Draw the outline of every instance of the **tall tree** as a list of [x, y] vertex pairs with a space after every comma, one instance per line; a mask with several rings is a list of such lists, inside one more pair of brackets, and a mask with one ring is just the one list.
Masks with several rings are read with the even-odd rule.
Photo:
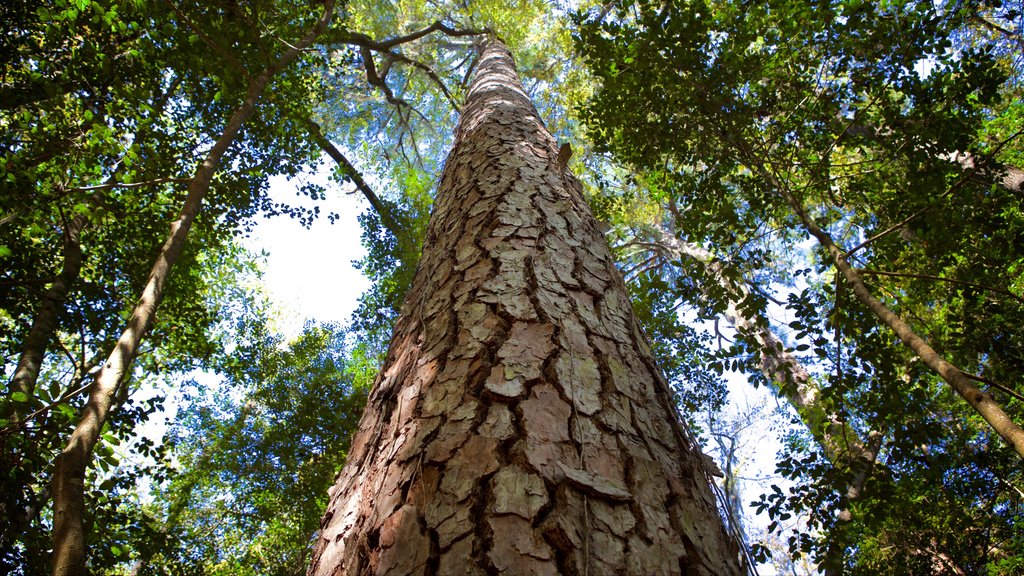
[[335, 485], [315, 548], [309, 574], [426, 573], [482, 574], [489, 571], [545, 574], [625, 571], [665, 574], [740, 574], [744, 568], [739, 549], [719, 517], [702, 454], [678, 420], [670, 390], [657, 369], [631, 309], [622, 279], [574, 178], [566, 171], [567, 147], [561, 153], [520, 85], [510, 53], [499, 41], [491, 41], [483, 48], [442, 177], [420, 264], [399, 318], [387, 359], [371, 394], [347, 463]]
[[148, 279], [124, 331], [93, 382], [88, 400], [64, 451], [55, 459], [53, 476], [54, 524], [53, 576], [85, 574], [86, 558], [83, 526], [85, 474], [91, 455], [112, 407], [119, 388], [128, 372], [145, 334], [152, 324], [171, 271], [184, 249], [189, 231], [199, 212], [221, 159], [235, 140], [243, 125], [255, 111], [262, 93], [278, 73], [292, 64], [323, 32], [333, 16], [334, 0], [325, 0], [322, 12], [304, 36], [291, 45], [249, 80], [244, 100], [233, 113], [192, 178], [178, 218], [171, 224], [170, 231], [154, 262]]

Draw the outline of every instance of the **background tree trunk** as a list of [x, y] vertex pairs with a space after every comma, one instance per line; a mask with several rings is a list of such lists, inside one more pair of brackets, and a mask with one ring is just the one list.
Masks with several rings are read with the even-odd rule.
[[699, 448], [679, 422], [671, 391], [657, 368], [631, 309], [623, 281], [576, 182], [557, 161], [558, 149], [520, 85], [508, 49], [496, 41], [485, 47], [456, 131], [454, 147], [446, 163], [417, 274], [407, 296], [385, 363], [371, 394], [346, 466], [333, 488], [308, 574], [671, 574], [742, 574], [741, 552], [719, 516]]
[[83, 255], [80, 243], [80, 234], [88, 222], [84, 214], [78, 214], [66, 223], [63, 234], [63, 263], [61, 271], [44, 294], [39, 309], [25, 338], [23, 349], [16, 368], [9, 385], [9, 393], [21, 392], [28, 398], [34, 394], [42, 363], [51, 338], [58, 325], [58, 316], [65, 304], [70, 288], [79, 276], [83, 260]]
[[150, 271], [150, 275], [125, 329], [96, 377], [86, 404], [64, 450], [55, 458], [52, 483], [53, 503], [53, 576], [77, 576], [87, 573], [86, 552], [83, 520], [86, 471], [91, 459], [91, 454], [141, 343], [152, 324], [172, 269], [183, 251], [191, 226], [198, 214], [221, 159], [235, 140], [243, 125], [255, 111], [263, 91], [276, 74], [292, 63], [325, 29], [333, 16], [334, 0], [325, 0], [323, 13], [307, 35], [298, 41], [250, 81], [245, 97], [192, 177], [184, 203]]

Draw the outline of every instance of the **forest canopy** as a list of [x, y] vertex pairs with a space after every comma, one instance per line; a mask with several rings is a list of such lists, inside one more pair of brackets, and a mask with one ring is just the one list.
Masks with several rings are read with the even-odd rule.
[[[615, 1], [606, 3], [220, 0], [9, 0], [0, 7], [0, 331], [5, 389], [0, 404], [0, 572], [18, 574], [305, 574], [331, 486], [346, 457], [424, 247], [438, 241], [426, 231], [438, 183], [481, 48], [496, 37], [511, 49], [528, 95], [562, 147], [556, 163], [575, 174], [611, 248], [679, 413], [718, 469], [718, 506], [763, 574], [1017, 574], [1024, 569], [1024, 103], [1024, 6], [1012, 1]], [[262, 287], [261, 259], [244, 242], [268, 218], [335, 222], [329, 199], [358, 196], [364, 255], [357, 265], [372, 284], [344, 325], [310, 318], [297, 336], [278, 329], [281, 309]], [[340, 266], [332, 246], [310, 246], [311, 266]]]

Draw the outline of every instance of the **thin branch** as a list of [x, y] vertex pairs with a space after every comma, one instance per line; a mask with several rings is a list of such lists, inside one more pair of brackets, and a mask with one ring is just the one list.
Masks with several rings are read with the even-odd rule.
[[335, 35], [328, 43], [352, 45], [366, 48], [381, 52], [387, 52], [395, 47], [421, 38], [435, 31], [439, 31], [453, 37], [482, 35], [492, 33], [488, 28], [478, 29], [457, 30], [444, 25], [441, 21], [437, 21], [424, 28], [405, 35], [383, 40], [375, 40], [367, 34], [358, 32], [348, 32]]
[[[0, 429], [0, 437], [10, 433], [26, 425], [32, 420], [49, 411], [58, 405], [88, 390], [95, 383], [94, 379], [88, 378], [86, 383], [78, 388], [63, 395], [49, 404], [35, 411], [28, 415], [23, 419], [17, 420]], [[86, 379], [87, 374], [82, 376]]]
[[[843, 254], [844, 258], [848, 258], [855, 253], [864, 247], [884, 237], [901, 228], [913, 220], [933, 209], [933, 206], [927, 206], [902, 220], [896, 224], [868, 239]], [[936, 198], [941, 199], [948, 196], [957, 189], [970, 180], [981, 170], [984, 162], [979, 162], [969, 170], [943, 193]], [[1024, 133], [1024, 129], [1021, 129], [1000, 142], [988, 155], [989, 159], [993, 157], [1005, 146], [1014, 139]]]
[[[902, 228], [912, 221], [933, 209], [933, 206], [926, 206], [895, 224], [879, 233], [865, 240], [844, 253], [843, 257], [848, 258], [865, 247], [881, 239]], [[948, 189], [936, 198], [941, 199], [946, 197], [970, 180], [976, 170], [971, 170], [947, 188]]]
[[492, 33], [489, 28], [461, 30], [457, 30], [449, 27], [439, 20], [429, 26], [420, 30], [408, 34], [383, 41], [379, 43], [379, 50], [387, 50], [395, 46], [413, 41], [425, 36], [435, 31], [439, 31], [450, 37], [474, 36]]
[[380, 76], [377, 71], [370, 46], [360, 45], [360, 54], [364, 67], [368, 83], [380, 89], [385, 95], [388, 102], [399, 108], [403, 106], [409, 106], [409, 104], [403, 100], [396, 97], [390, 87], [385, 80], [386, 76]]
[[396, 52], [388, 51], [386, 54], [398, 61], [409, 64], [422, 71], [438, 86], [456, 112], [460, 112], [460, 107], [446, 86], [437, 75], [433, 68], [416, 60]]
[[658, 267], [659, 254], [655, 254], [632, 266], [622, 274], [626, 279], [636, 278], [640, 273], [648, 271]]
[[54, 339], [58, 346], [64, 354], [76, 372], [83, 374], [87, 371], [85, 366], [80, 366], [72, 353], [64, 344], [59, 336]]
[[100, 185], [71, 188], [66, 192], [82, 192], [104, 190], [115, 188], [137, 188], [166, 183], [185, 183], [191, 181], [191, 178], [170, 177], [166, 178], [158, 178], [150, 181], [129, 183], [122, 183], [111, 181]]
[[857, 268], [857, 272], [863, 274], [896, 277], [901, 277], [928, 280], [940, 281], [949, 283], [977, 288], [986, 291], [994, 292], [1008, 296], [1024, 304], [1024, 298], [1013, 293], [1007, 290], [975, 283], [937, 276], [921, 274], [901, 273], [874, 270], [862, 268]]
[[241, 62], [229, 51], [220, 45], [208, 35], [185, 14], [175, 3], [170, 0], [163, 0], [174, 12], [190, 30], [196, 34], [199, 38], [222, 57], [233, 67], [243, 74], [244, 78], [248, 81], [250, 78], [249, 72]]
[[398, 237], [400, 229], [390, 210], [366, 182], [362, 175], [334, 144], [329, 141], [324, 135], [320, 126], [315, 121], [305, 118], [304, 122], [313, 141], [337, 163], [346, 177], [350, 179], [371, 205], [377, 213], [382, 223], [394, 236]]
[[750, 289], [758, 293], [768, 301], [780, 306], [786, 306], [788, 302], [778, 299], [762, 288], [759, 284], [749, 280], [744, 280], [744, 282], [748, 287]]
[[1012, 389], [1002, 384], [984, 377], [965, 372], [965, 374], [968, 378], [994, 387], [1010, 395], [1019, 400], [1024, 401], [1024, 396]]
[[991, 30], [999, 33], [1013, 40], [1019, 44], [1023, 41], [1021, 35], [1014, 31], [1006, 29], [985, 18], [982, 16], [975, 14], [970, 17], [971, 20], [978, 23]]

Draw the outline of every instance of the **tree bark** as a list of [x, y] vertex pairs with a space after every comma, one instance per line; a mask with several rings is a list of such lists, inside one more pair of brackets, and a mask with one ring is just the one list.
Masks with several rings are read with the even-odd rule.
[[741, 574], [744, 567], [740, 549], [721, 521], [700, 450], [678, 420], [671, 391], [655, 365], [606, 244], [574, 178], [557, 165], [558, 148], [521, 87], [508, 49], [493, 40], [483, 51], [442, 177], [419, 267], [397, 323], [388, 356], [372, 392], [346, 464], [334, 488], [314, 548], [309, 575], [420, 574]]
[[[16, 370], [9, 384], [9, 393], [21, 392], [30, 397], [34, 394], [42, 364], [52, 337], [57, 328], [59, 314], [64, 308], [71, 287], [78, 279], [83, 264], [84, 256], [81, 246], [81, 235], [90, 222], [87, 214], [79, 213], [65, 224], [63, 235], [63, 261], [61, 271], [44, 294], [42, 301], [26, 336]], [[182, 80], [176, 77], [165, 92], [157, 96], [153, 104], [154, 117], [159, 117]], [[97, 191], [118, 185], [117, 174], [125, 167], [121, 161], [114, 166], [105, 183], [88, 189]], [[102, 197], [95, 191], [86, 201], [88, 206], [95, 209], [100, 206]], [[140, 142], [149, 131], [148, 126], [133, 134], [132, 142]]]
[[142, 294], [123, 333], [97, 375], [88, 400], [66, 447], [55, 460], [53, 473], [54, 527], [53, 576], [80, 576], [86, 573], [86, 554], [82, 520], [84, 509], [84, 481], [91, 454], [115, 399], [119, 386], [129, 369], [143, 337], [151, 325], [172, 268], [183, 251], [189, 230], [199, 211], [219, 162], [245, 123], [255, 110], [260, 96], [273, 77], [298, 57], [302, 50], [310, 45], [326, 27], [333, 14], [334, 0], [325, 0], [323, 13], [309, 33], [250, 81], [244, 100], [234, 113], [192, 179], [180, 215], [171, 225], [169, 234], [156, 259]]
[[[710, 252], [697, 245], [683, 241], [658, 228], [658, 243], [675, 259], [689, 258], [698, 262], [706, 268], [709, 274], [729, 296], [724, 316], [738, 332], [755, 343], [760, 353], [759, 368], [772, 385], [776, 393], [785, 398], [795, 410], [832, 465], [838, 469], [852, 472], [851, 480], [839, 497], [844, 506], [839, 514], [837, 528], [831, 533], [828, 554], [822, 566], [825, 576], [834, 576], [842, 572], [842, 558], [848, 544], [844, 528], [853, 518], [848, 506], [860, 498], [875, 465], [882, 439], [879, 433], [873, 431], [866, 443], [856, 431], [821, 399], [820, 390], [799, 360], [786, 350], [782, 341], [764, 324], [743, 308], [742, 303], [748, 296], [749, 290], [743, 283], [732, 280], [724, 273], [722, 264], [716, 261]], [[731, 478], [728, 469], [725, 478]]]

